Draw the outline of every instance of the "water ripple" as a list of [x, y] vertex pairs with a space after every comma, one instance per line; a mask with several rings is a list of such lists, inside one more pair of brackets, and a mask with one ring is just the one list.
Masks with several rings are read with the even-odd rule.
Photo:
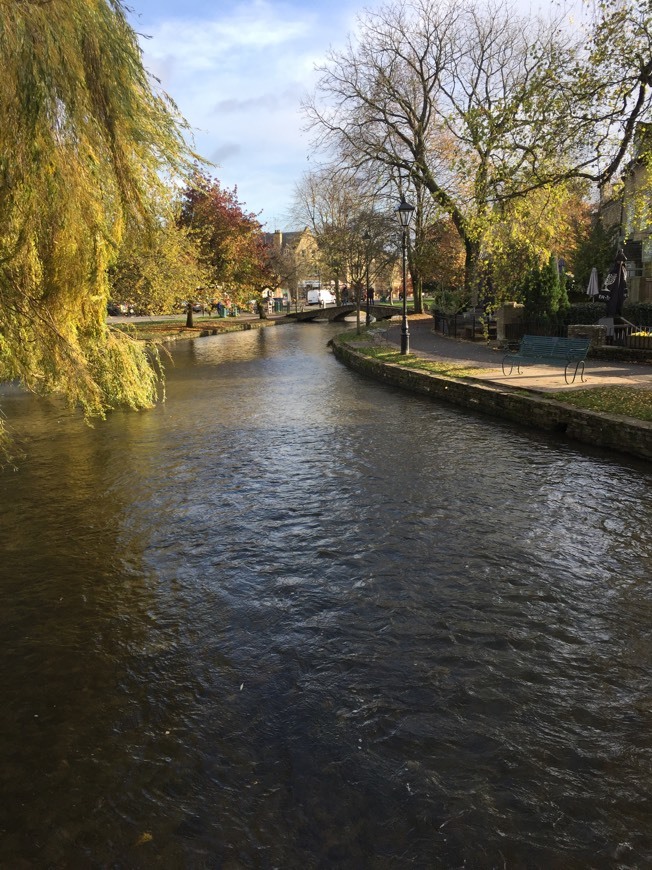
[[0, 864], [42, 866], [373, 868], [435, 867], [636, 868], [652, 864], [649, 781], [652, 742], [651, 659], [652, 495], [647, 467], [381, 388], [340, 367], [324, 348], [330, 327], [310, 326], [228, 335], [175, 347], [166, 404], [149, 414], [118, 414], [90, 430], [72, 414], [12, 392], [5, 399], [31, 455], [17, 471], [0, 475], [3, 612], [0, 617], [5, 700], [0, 739], [5, 799], [0, 813]]

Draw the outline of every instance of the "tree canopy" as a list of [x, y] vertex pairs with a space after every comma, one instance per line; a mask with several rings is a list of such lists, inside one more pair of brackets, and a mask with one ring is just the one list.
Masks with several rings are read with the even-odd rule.
[[171, 178], [188, 173], [192, 157], [184, 139], [185, 123], [172, 102], [157, 88], [144, 69], [136, 35], [128, 24], [121, 0], [0, 0], [0, 380], [15, 380], [36, 393], [58, 392], [90, 415], [100, 415], [119, 402], [138, 409], [152, 403], [156, 395], [156, 375], [143, 349], [106, 326], [106, 305], [109, 294], [107, 268], [115, 258], [128, 221], [143, 227], [154, 218], [161, 191]]
[[201, 262], [200, 253], [188, 230], [178, 224], [178, 209], [164, 209], [159, 221], [146, 231], [137, 226], [131, 225], [126, 233], [117, 258], [109, 270], [112, 299], [116, 302], [125, 303], [133, 307], [138, 313], [153, 314], [171, 311], [183, 302], [195, 297], [197, 287], [208, 285], [210, 278], [208, 270]]
[[652, 74], [649, 0], [605, 0], [599, 4], [587, 32], [570, 28], [562, 18], [523, 18], [509, 3], [455, 3], [436, 0], [397, 0], [365, 13], [345, 50], [332, 51], [323, 66], [315, 95], [304, 105], [318, 143], [352, 169], [373, 166], [387, 177], [401, 172], [415, 191], [425, 189], [442, 212], [448, 215], [465, 247], [467, 288], [478, 287], [486, 241], [494, 226], [519, 210], [517, 203], [542, 190], [548, 198], [556, 188], [579, 178], [603, 186], [613, 178], [630, 151], [636, 127], [649, 114]]
[[179, 221], [196, 245], [214, 296], [228, 296], [232, 302], [244, 303], [254, 294], [259, 294], [264, 287], [275, 282], [268, 252], [265, 245], [261, 226], [255, 214], [245, 211], [244, 205], [238, 201], [237, 190], [231, 191], [223, 188], [218, 181], [197, 170], [182, 194]]

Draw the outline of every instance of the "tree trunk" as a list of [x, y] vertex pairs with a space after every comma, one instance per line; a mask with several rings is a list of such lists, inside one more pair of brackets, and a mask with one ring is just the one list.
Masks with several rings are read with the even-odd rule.
[[357, 334], [361, 334], [361, 296], [362, 284], [358, 281], [355, 285], [356, 313], [356, 328]]
[[423, 278], [419, 269], [412, 256], [408, 255], [408, 265], [413, 291], [413, 306], [415, 314], [423, 314]]
[[413, 297], [414, 314], [423, 314], [423, 280], [421, 275], [417, 270], [416, 274], [412, 273]]
[[480, 249], [480, 242], [467, 239], [464, 239], [465, 255], [465, 289], [468, 293], [470, 297], [472, 306], [476, 307], [478, 303], [478, 288]]
[[193, 303], [189, 301], [187, 309], [186, 324], [186, 328], [194, 328], [193, 315]]

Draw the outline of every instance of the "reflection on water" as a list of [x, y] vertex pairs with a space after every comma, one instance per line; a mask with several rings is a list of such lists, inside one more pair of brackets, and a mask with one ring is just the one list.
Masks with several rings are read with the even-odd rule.
[[11, 393], [2, 400], [29, 454], [16, 470], [1, 474], [0, 573], [4, 605], [0, 619], [4, 708], [0, 729], [3, 799], [0, 810], [0, 867], [542, 867], [644, 867], [652, 863], [648, 761], [652, 752], [650, 478], [644, 465], [573, 447], [378, 386], [339, 366], [324, 346], [333, 328], [314, 324], [208, 338], [174, 347], [166, 404], [146, 414], [120, 413], [91, 429], [59, 406]]

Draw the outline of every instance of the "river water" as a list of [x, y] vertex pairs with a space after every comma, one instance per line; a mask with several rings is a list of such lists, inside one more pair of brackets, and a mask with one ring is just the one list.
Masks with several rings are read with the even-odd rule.
[[3, 701], [0, 722], [0, 868], [27, 868], [605, 868], [652, 867], [652, 543], [652, 493], [649, 467], [381, 387], [338, 365], [325, 345], [334, 327], [310, 324], [233, 334], [176, 345], [168, 372], [168, 401], [149, 413], [118, 412], [91, 429], [59, 405], [8, 391], [1, 402], [27, 455], [0, 476], [0, 661]]

